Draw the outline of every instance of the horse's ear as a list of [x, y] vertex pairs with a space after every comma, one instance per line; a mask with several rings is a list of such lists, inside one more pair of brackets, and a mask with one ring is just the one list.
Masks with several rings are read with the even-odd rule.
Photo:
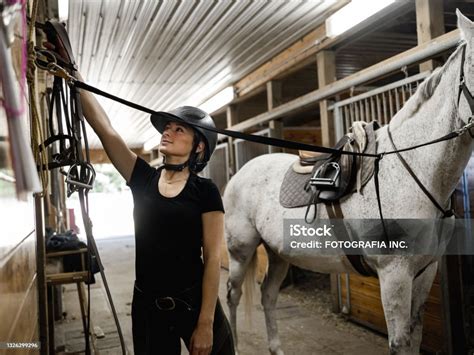
[[467, 41], [471, 39], [473, 37], [474, 27], [474, 22], [470, 21], [467, 17], [462, 14], [459, 9], [456, 9], [456, 13], [458, 21], [458, 28], [460, 29], [462, 38]]

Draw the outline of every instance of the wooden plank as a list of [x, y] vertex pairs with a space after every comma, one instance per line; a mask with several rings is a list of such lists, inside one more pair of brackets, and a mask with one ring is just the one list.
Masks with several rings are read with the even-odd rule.
[[[336, 64], [334, 51], [323, 50], [317, 53], [317, 64], [318, 82], [318, 86], [320, 89], [335, 81], [336, 81]], [[323, 146], [333, 146], [335, 143], [335, 134], [333, 112], [328, 110], [328, 100], [323, 100], [319, 103], [320, 109], [320, 118], [322, 133], [322, 142]]]
[[341, 309], [342, 305], [340, 304], [339, 303], [339, 299], [338, 295], [340, 291], [339, 290], [337, 279], [339, 274], [333, 273], [331, 274], [330, 275], [330, 287], [331, 293], [332, 307], [332, 311], [335, 313], [339, 313]]
[[459, 354], [464, 353], [467, 348], [468, 343], [465, 335], [464, 322], [464, 310], [462, 282], [460, 256], [454, 255], [446, 255], [442, 257], [441, 269], [441, 273], [443, 289], [443, 305], [445, 329], [444, 336], [448, 349], [448, 354]]
[[[1, 291], [0, 314], [0, 339], [11, 340], [15, 338], [20, 338], [24, 335], [13, 333], [14, 325], [23, 311], [23, 307], [30, 307], [29, 296], [34, 281], [35, 297], [37, 297], [36, 292], [36, 240], [35, 233], [32, 233], [20, 243], [12, 248], [6, 261], [0, 265], [0, 279]], [[34, 313], [34, 320], [37, 321], [38, 317], [38, 313]], [[37, 306], [34, 311], [37, 312]], [[37, 302], [36, 298], [35, 307]]]
[[[227, 106], [226, 115], [227, 123], [227, 127], [231, 127], [239, 122], [238, 117], [237, 105], [236, 104], [232, 104]], [[228, 145], [229, 153], [228, 155], [229, 159], [228, 164], [230, 172], [230, 176], [234, 176], [232, 175], [236, 172], [236, 168], [234, 149], [234, 139], [230, 137], [228, 139]]]
[[[416, 12], [417, 32], [418, 44], [422, 44], [431, 40], [445, 33], [444, 28], [444, 11], [443, 0], [416, 0]], [[435, 62], [434, 60], [429, 60], [422, 63], [419, 66], [421, 72], [433, 69], [440, 64]]]
[[314, 56], [318, 50], [324, 48], [334, 41], [328, 40], [326, 34], [326, 29], [324, 23], [317, 28], [285, 50], [236, 83], [234, 86], [235, 92], [240, 96], [245, 95], [258, 87], [263, 85], [268, 81], [279, 76], [286, 75], [297, 70], [296, 65], [301, 63], [309, 58], [314, 61]]
[[85, 281], [87, 280], [88, 272], [86, 271], [81, 271], [79, 272], [72, 272], [53, 274], [47, 274], [46, 277], [47, 283], [52, 285], [63, 284], [75, 283]]

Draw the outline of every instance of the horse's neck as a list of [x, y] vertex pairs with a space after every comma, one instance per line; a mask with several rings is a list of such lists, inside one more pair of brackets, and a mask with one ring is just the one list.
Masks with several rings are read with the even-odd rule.
[[[459, 80], [460, 55], [457, 57], [445, 71], [434, 93], [419, 109], [414, 116], [404, 120], [400, 117], [394, 118], [393, 127], [394, 125], [393, 136], [398, 149], [430, 141], [445, 135], [459, 128], [460, 124], [457, 107], [457, 87]], [[439, 202], [445, 204], [458, 182], [471, 154], [471, 139], [468, 134], [464, 136], [407, 152], [402, 153], [415, 173]]]

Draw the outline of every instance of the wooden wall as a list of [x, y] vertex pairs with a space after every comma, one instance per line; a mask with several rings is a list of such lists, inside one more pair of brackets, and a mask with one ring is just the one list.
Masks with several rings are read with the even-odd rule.
[[[350, 309], [349, 318], [354, 321], [382, 333], [387, 334], [387, 329], [381, 301], [379, 284], [378, 279], [371, 277], [364, 277], [350, 273], [349, 278]], [[432, 352], [443, 351], [443, 346], [442, 310], [441, 301], [441, 291], [439, 279], [439, 275], [437, 275], [434, 282], [429, 296], [425, 306], [425, 313], [423, 323], [423, 333], [422, 348]], [[341, 274], [341, 280], [342, 306], [347, 304], [347, 293], [346, 280], [347, 274]]]

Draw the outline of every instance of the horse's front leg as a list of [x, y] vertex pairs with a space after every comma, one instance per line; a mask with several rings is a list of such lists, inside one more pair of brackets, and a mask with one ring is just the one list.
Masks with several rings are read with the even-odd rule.
[[394, 262], [378, 270], [381, 290], [381, 295], [388, 332], [390, 354], [405, 355], [412, 354], [411, 349], [411, 330], [410, 332], [411, 319], [412, 277], [408, 271], [408, 269], [403, 263], [395, 262]]
[[411, 323], [411, 330], [412, 334], [411, 339], [411, 349], [413, 354], [418, 354], [420, 349], [422, 338], [422, 333], [424, 309], [424, 305], [427, 299], [433, 283], [437, 270], [438, 263], [434, 262], [427, 267], [418, 277], [416, 277], [413, 283], [413, 291]]

